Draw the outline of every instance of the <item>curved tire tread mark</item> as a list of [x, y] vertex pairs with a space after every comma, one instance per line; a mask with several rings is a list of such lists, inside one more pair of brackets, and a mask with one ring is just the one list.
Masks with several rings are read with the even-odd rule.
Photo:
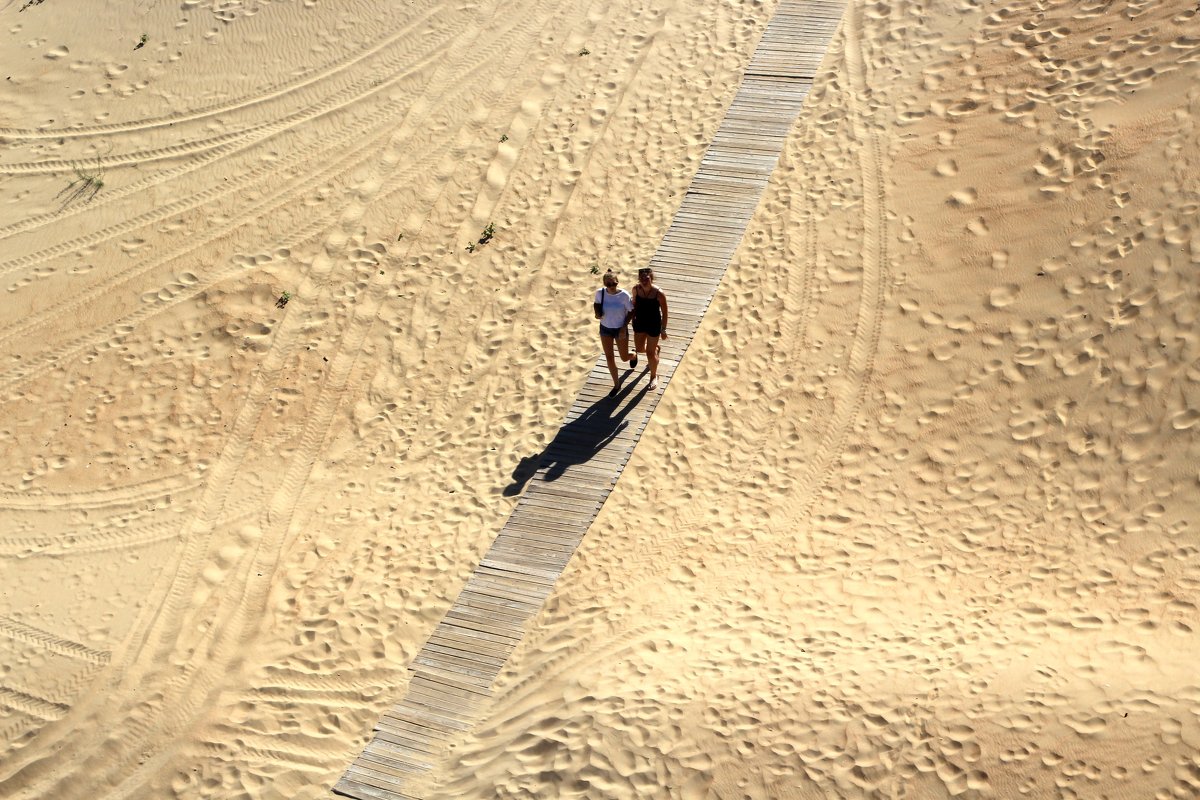
[[185, 495], [199, 489], [199, 484], [190, 478], [189, 473], [178, 474], [111, 488], [72, 492], [32, 491], [15, 492], [11, 491], [0, 491], [0, 509], [15, 510], [51, 510], [68, 506], [73, 509], [97, 509], [130, 505], [149, 500], [158, 499], [177, 494]]
[[64, 704], [45, 699], [11, 686], [0, 685], [0, 707], [12, 709], [43, 721], [53, 721], [63, 718], [70, 708]]
[[[261, 143], [282, 132], [300, 124], [344, 108], [382, 90], [439, 58], [445, 45], [441, 39], [427, 36], [422, 42], [428, 52], [413, 65], [411, 59], [398, 54], [394, 60], [411, 64], [411, 69], [404, 70], [386, 79], [364, 77], [318, 103], [273, 121], [252, 126], [248, 128], [182, 144], [117, 155], [100, 156], [86, 161], [88, 165], [103, 169], [143, 164], [193, 155], [225, 146], [237, 144], [243, 149]], [[0, 164], [0, 175], [20, 175], [68, 172], [78, 167], [82, 159], [57, 159], [44, 161]]]
[[111, 656], [110, 652], [96, 650], [78, 642], [57, 635], [49, 631], [26, 624], [7, 616], [0, 616], [0, 635], [13, 640], [35, 645], [47, 651], [97, 665], [103, 665], [109, 663]]
[[[164, 183], [198, 169], [222, 158], [247, 150], [286, 129], [302, 122], [342, 110], [365, 97], [377, 93], [399, 81], [412, 76], [437, 58], [444, 44], [441, 38], [424, 37], [416, 51], [426, 53], [416, 60], [407, 52], [394, 56], [389, 62], [393, 69], [389, 77], [367, 76], [302, 110], [293, 114], [289, 124], [279, 121], [264, 124], [251, 129], [262, 133], [256, 137], [239, 134], [242, 138], [194, 154], [193, 161], [125, 186], [105, 191], [100, 200], [65, 211], [58, 210], [22, 220], [0, 229], [0, 240], [51, 223], [57, 223], [74, 214], [95, 210], [124, 197]], [[80, 163], [80, 159], [55, 161], [60, 167], [53, 171], [70, 171]], [[227, 184], [219, 187], [218, 196], [232, 193], [232, 187]], [[392, 101], [385, 108], [395, 107], [399, 101]], [[52, 162], [31, 162], [33, 166]], [[333, 149], [325, 142], [324, 149]], [[381, 112], [375, 112], [372, 116], [377, 118]]]
[[260, 94], [192, 109], [189, 113], [101, 125], [48, 129], [42, 128], [34, 129], [0, 128], [0, 137], [25, 140], [54, 139], [136, 132], [204, 119], [219, 114], [225, 114], [263, 103], [323, 81], [384, 50], [407, 35], [413, 35], [417, 25], [428, 21], [438, 5], [431, 2], [431, 7], [423, 11], [420, 16], [349, 57], [326, 65], [322, 69], [267, 88]]
[[861, 99], [868, 90], [856, 9], [848, 4], [844, 13], [842, 26], [844, 72], [849, 77], [847, 95], [853, 134], [857, 147], [863, 199], [862, 279], [854, 331], [845, 371], [851, 379], [845, 383], [845, 389], [834, 399], [831, 416], [808, 459], [808, 466], [798, 484], [795, 497], [802, 498], [794, 518], [802, 518], [808, 515], [821, 489], [828, 481], [835, 464], [858, 417], [869, 388], [880, 338], [884, 310], [883, 275], [887, 270], [887, 245], [886, 194], [884, 186], [884, 170], [876, 136], [869, 126], [869, 115]]
[[[67, 556], [75, 554], [103, 552], [114, 550], [132, 550], [175, 539], [181, 535], [177, 521], [166, 521], [136, 528], [111, 530], [102, 529], [78, 534], [62, 534], [56, 537], [0, 538], [0, 557], [18, 557]], [[221, 524], [225, 525], [243, 523], [254, 516], [254, 512], [242, 512], [223, 519]]]
[[854, 334], [848, 364], [848, 372], [853, 379], [841, 401], [835, 404], [835, 419], [828, 430], [834, 435], [821, 441], [808, 482], [808, 498], [801, 507], [800, 516], [807, 515], [816, 499], [818, 491], [827, 483], [835, 461], [842, 449], [857, 419], [869, 389], [881, 335], [884, 310], [883, 277], [888, 270], [885, 170], [877, 136], [870, 128], [870, 114], [862, 99], [869, 91], [858, 15], [862, 10], [852, 4], [846, 6], [842, 27], [845, 39], [844, 62], [850, 85], [849, 97], [854, 134], [859, 143], [859, 162], [862, 175], [863, 207], [863, 281]]
[[[408, 107], [406, 102], [392, 101], [368, 116], [340, 129], [334, 137], [307, 146], [290, 154], [281, 161], [272, 163], [269, 167], [261, 165], [237, 172], [234, 179], [196, 193], [189, 197], [169, 203], [101, 230], [4, 262], [0, 262], [0, 275], [22, 268], [34, 266], [47, 260], [74, 252], [80, 249], [97, 245], [137, 229], [159, 223], [171, 217], [185, 213], [227, 196], [242, 197], [257, 183], [271, 183], [281, 175], [297, 171], [308, 162], [326, 163], [330, 153], [344, 153], [347, 143], [361, 141], [369, 132], [379, 138], [385, 128], [390, 128], [395, 117]], [[187, 171], [209, 164], [212, 158], [190, 165]], [[235, 216], [242, 212], [235, 208], [230, 214]], [[142, 185], [136, 191], [143, 191], [150, 186]]]

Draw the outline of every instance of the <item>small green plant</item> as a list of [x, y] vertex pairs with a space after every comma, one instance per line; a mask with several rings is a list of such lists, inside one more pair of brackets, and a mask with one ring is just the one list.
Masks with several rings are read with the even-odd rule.
[[397, 238], [397, 242], [401, 241], [404, 237], [404, 233], [403, 232], [399, 234]]
[[593, 263], [590, 267], [591, 274], [599, 274], [600, 272], [599, 266]]
[[79, 167], [74, 168], [75, 178], [55, 197], [65, 197], [63, 203], [64, 207], [76, 201], [90, 202], [104, 186], [103, 173], [98, 167], [92, 171], [87, 171]]
[[502, 135], [499, 141], [502, 143], [507, 142], [509, 137], [505, 134], [503, 135]]
[[288, 291], [283, 291], [275, 304], [277, 308], [284, 308], [288, 303], [292, 297], [292, 293]]
[[26, 2], [20, 7], [19, 12], [22, 12], [32, 6], [39, 5], [45, 0], [26, 0]]
[[135, 45], [134, 50], [140, 49], [146, 45], [148, 40], [148, 34], [144, 33], [140, 36], [139, 43]]
[[476, 242], [469, 243], [466, 247], [467, 252], [473, 253], [479, 247], [487, 244], [493, 239], [495, 232], [495, 228], [494, 223], [489, 223], [483, 230], [480, 236]]
[[585, 56], [590, 55], [590, 51], [588, 49], [584, 48], [579, 51], [579, 56]]

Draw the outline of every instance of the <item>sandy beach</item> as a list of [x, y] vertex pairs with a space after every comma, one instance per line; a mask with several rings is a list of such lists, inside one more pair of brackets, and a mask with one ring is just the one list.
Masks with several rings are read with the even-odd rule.
[[[631, 278], [657, 247], [776, 4], [601, 0], [440, 3], [196, 0], [167, 5], [14, 0], [0, 9], [0, 742], [2, 798], [323, 798], [409, 682], [406, 670], [517, 502], [504, 491], [553, 437], [599, 351], [589, 301], [604, 268]], [[852, 2], [723, 284], [613, 494], [494, 688], [495, 702], [430, 775], [424, 796], [442, 798], [1188, 798], [1200, 795], [1200, 545], [1194, 521], [1200, 508], [1200, 10], [1184, 2]]]

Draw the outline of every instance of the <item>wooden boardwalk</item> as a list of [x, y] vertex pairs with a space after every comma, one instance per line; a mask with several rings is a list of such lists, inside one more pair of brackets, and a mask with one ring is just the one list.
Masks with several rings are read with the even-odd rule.
[[381, 717], [368, 744], [334, 788], [335, 793], [364, 800], [414, 798], [412, 786], [431, 771], [452, 739], [470, 729], [488, 703], [492, 684], [612, 490], [672, 374], [691, 341], [760, 198], [841, 16], [845, 3], [832, 0], [783, 0], [761, 39], [739, 89], [650, 265], [670, 301], [669, 339], [663, 343], [658, 390], [649, 392], [644, 355], [637, 371], [628, 375], [617, 398], [607, 397], [612, 383], [601, 355], [552, 442], [548, 445], [527, 487], [510, 486], [510, 493], [525, 489], [512, 514], [453, 605], [411, 665], [408, 694]]

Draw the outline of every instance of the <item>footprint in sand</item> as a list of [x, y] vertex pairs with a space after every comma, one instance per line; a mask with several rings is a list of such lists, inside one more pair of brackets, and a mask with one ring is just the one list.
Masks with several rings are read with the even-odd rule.
[[978, 200], [978, 192], [973, 188], [968, 187], [956, 191], [950, 194], [947, 203], [953, 207], [960, 208], [972, 205]]
[[934, 171], [936, 175], [943, 177], [951, 177], [957, 175], [959, 171], [959, 167], [954, 159], [942, 159], [936, 166]]

